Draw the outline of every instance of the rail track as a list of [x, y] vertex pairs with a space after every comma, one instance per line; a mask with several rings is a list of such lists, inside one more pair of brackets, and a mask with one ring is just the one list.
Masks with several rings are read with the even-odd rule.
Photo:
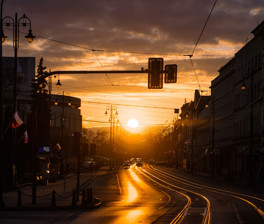
[[151, 181], [160, 187], [179, 194], [183, 196], [187, 199], [185, 206], [178, 213], [173, 219], [170, 223], [173, 224], [178, 224], [186, 221], [187, 222], [194, 223], [209, 224], [211, 220], [211, 208], [210, 210], [211, 205], [209, 199], [205, 196], [195, 191], [180, 187], [171, 181], [167, 181], [168, 177], [164, 173], [155, 171], [154, 170], [149, 171], [143, 168], [136, 167], [137, 171], [139, 172]]
[[[258, 203], [264, 203], [264, 199], [259, 197], [258, 197], [248, 194], [232, 191], [210, 186], [208, 186], [204, 184], [197, 183], [177, 176], [173, 173], [165, 168], [161, 168], [157, 169], [158, 168], [148, 165], [147, 165], [143, 168], [141, 168], [141, 172], [144, 172], [144, 174], [152, 175], [152, 177], [157, 176], [162, 180], [162, 182], [173, 186], [174, 189], [179, 189], [177, 190], [183, 189], [187, 192], [191, 193], [195, 193], [201, 197], [206, 198], [208, 200], [207, 205], [207, 210], [208, 210], [202, 223], [210, 223], [211, 215], [210, 207], [210, 203], [206, 196], [193, 190], [194, 189], [210, 192], [220, 194], [231, 197], [235, 198], [244, 202], [253, 207], [255, 211], [259, 214], [260, 217], [264, 224], [264, 213], [260, 207], [259, 207]], [[192, 189], [191, 191], [187, 190], [188, 187]], [[178, 185], [182, 186], [186, 186], [186, 188], [180, 187]], [[173, 222], [176, 223], [181, 223], [179, 222]], [[186, 207], [185, 210], [187, 209]]]

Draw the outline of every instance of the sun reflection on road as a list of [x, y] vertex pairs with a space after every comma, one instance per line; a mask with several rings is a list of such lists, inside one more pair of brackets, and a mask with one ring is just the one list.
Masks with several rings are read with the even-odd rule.
[[137, 175], [136, 175], [132, 169], [128, 170], [130, 171], [130, 175], [132, 176], [133, 180], [138, 181], [136, 182], [141, 182], [141, 181]]
[[138, 194], [136, 189], [129, 181], [128, 183], [128, 187], [127, 185], [128, 189], [127, 194], [125, 200], [127, 202], [131, 202], [135, 201], [138, 196]]
[[142, 209], [137, 209], [135, 210], [129, 211], [126, 216], [127, 221], [128, 220], [132, 220], [131, 219], [135, 220], [141, 215], [144, 213]]

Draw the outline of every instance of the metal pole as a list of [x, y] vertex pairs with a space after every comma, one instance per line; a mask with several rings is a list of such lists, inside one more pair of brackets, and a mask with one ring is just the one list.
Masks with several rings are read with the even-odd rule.
[[[254, 176], [253, 167], [253, 126], [253, 103], [252, 103], [250, 108], [250, 144], [249, 167], [249, 177], [248, 182], [249, 180], [249, 186], [253, 186], [254, 184], [254, 179], [253, 174]], [[251, 102], [254, 102], [253, 101], [253, 85], [254, 87], [253, 83], [254, 79], [253, 78], [253, 71], [251, 74], [251, 92], [250, 90], [251, 98]]]
[[[3, 188], [2, 184], [3, 178], [3, 160], [4, 162], [3, 153], [3, 121], [2, 123], [3, 115], [2, 117], [3, 111], [2, 107], [3, 105], [3, 92], [2, 85], [3, 87], [2, 81], [3, 83], [2, 60], [2, 39], [0, 42], [0, 208], [5, 206], [5, 204], [3, 200]], [[4, 0], [1, 1], [0, 20], [0, 31], [2, 36], [2, 31], [3, 29], [2, 24], [3, 8], [3, 4]]]
[[33, 159], [32, 157], [32, 204], [36, 204], [36, 187], [37, 183], [36, 178], [36, 158], [37, 152], [36, 154], [37, 144], [37, 137], [38, 139], [37, 129], [37, 94], [35, 89], [34, 94], [33, 111], [34, 115], [33, 128], [33, 136], [32, 155]]
[[112, 170], [113, 160], [112, 162], [113, 158], [113, 124], [112, 115], [112, 111], [113, 109], [111, 104], [110, 111], [110, 171]]
[[13, 112], [16, 112], [17, 110], [17, 60], [18, 44], [18, 28], [17, 17], [17, 13], [15, 13], [15, 17], [14, 32], [14, 81], [13, 98]]
[[214, 137], [215, 125], [215, 116], [214, 103], [215, 105], [214, 99], [214, 95], [212, 94], [211, 98], [212, 96], [212, 144], [211, 159], [211, 177], [214, 178], [215, 160], [214, 155], [215, 148], [214, 150], [215, 145], [214, 147], [215, 142], [213, 141], [215, 141]]

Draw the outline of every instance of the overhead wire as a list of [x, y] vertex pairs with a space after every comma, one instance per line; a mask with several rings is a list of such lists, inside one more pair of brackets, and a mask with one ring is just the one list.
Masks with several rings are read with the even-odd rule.
[[[92, 53], [93, 52], [101, 67], [102, 69], [103, 67], [103, 66], [101, 62], [97, 56], [95, 52], [98, 51], [102, 51], [104, 50], [100, 50], [92, 49]], [[105, 72], [106, 76], [111, 84], [111, 86], [114, 86], [113, 83], [107, 73], [106, 74]]]
[[[54, 42], [61, 44], [67, 45], [69, 46], [78, 48], [88, 50], [92, 52], [96, 51], [100, 52], [119, 53], [138, 54], [147, 55], [172, 55], [175, 57], [182, 57], [187, 55], [178, 54], [176, 56], [173, 52], [171, 53], [167, 53], [161, 52], [163, 53], [155, 52], [151, 52], [133, 51], [115, 50], [101, 49], [97, 49], [79, 45], [78, 44], [74, 44], [67, 42], [46, 37], [39, 35], [35, 35], [36, 38], [38, 38]], [[211, 57], [220, 56], [218, 55], [199, 55], [197, 56], [204, 57]], [[20, 30], [19, 29], [19, 33], [27, 34], [28, 33]], [[9, 28], [4, 28], [10, 30], [12, 30]], [[198, 40], [196, 45], [198, 45]], [[195, 49], [194, 49], [192, 54], [193, 54]], [[201, 34], [200, 35], [201, 37]]]
[[208, 23], [212, 13], [217, 2], [217, 0], [215, 0], [215, 1], [207, 18], [201, 32], [200, 33], [199, 37], [198, 38], [191, 54], [193, 56], [194, 54], [195, 49], [196, 51], [196, 47], [197, 47], [199, 42], [206, 27]]
[[190, 60], [192, 67], [198, 83], [199, 90], [201, 89], [197, 73], [196, 72], [194, 65], [192, 61], [192, 58], [197, 47], [199, 42], [206, 27], [208, 23], [214, 9], [217, 2], [217, 0], [215, 0], [213, 5], [208, 16], [202, 29], [200, 33], [193, 49], [191, 54], [187, 55], [183, 55], [186, 56], [188, 56]]

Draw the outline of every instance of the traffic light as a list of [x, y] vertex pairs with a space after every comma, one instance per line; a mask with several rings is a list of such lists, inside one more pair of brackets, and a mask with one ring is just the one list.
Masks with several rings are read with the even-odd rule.
[[177, 65], [175, 64], [171, 64], [169, 65], [165, 65], [165, 83], [176, 83], [177, 81]]
[[163, 58], [149, 58], [148, 67], [148, 88], [151, 89], [162, 89], [163, 87]]

